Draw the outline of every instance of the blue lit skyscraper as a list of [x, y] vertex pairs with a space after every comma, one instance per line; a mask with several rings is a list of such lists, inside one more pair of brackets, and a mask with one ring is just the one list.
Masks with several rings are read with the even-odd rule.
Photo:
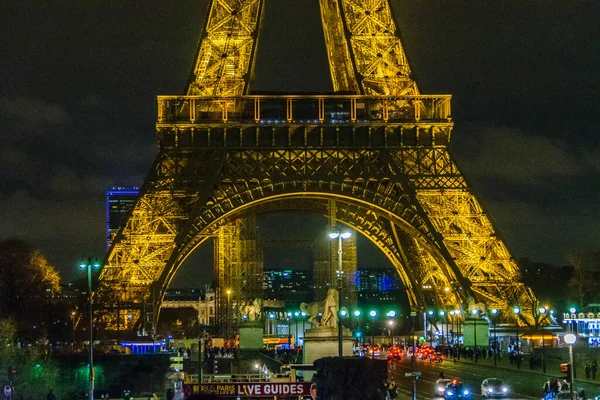
[[108, 249], [112, 241], [136, 203], [139, 195], [139, 187], [127, 187], [115, 186], [106, 191], [106, 245]]

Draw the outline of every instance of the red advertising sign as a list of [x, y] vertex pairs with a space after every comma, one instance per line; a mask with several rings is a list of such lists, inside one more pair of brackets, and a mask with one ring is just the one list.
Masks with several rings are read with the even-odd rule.
[[[311, 383], [299, 382], [264, 382], [230, 383], [225, 382], [221, 383], [203, 383], [200, 388], [202, 394], [209, 394], [221, 397], [258, 398], [288, 397], [310, 396], [310, 391]], [[184, 388], [184, 392], [188, 391], [192, 388]], [[193, 385], [195, 390], [198, 386]]]

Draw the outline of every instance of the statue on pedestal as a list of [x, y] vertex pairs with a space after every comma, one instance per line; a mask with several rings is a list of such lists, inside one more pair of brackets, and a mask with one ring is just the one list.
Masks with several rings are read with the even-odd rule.
[[337, 289], [329, 289], [326, 299], [323, 301], [308, 303], [301, 303], [300, 306], [301, 311], [305, 312], [309, 316], [308, 321], [316, 327], [322, 327], [333, 328], [337, 327], [338, 321], [338, 311], [339, 299]]
[[241, 312], [243, 316], [247, 316], [248, 320], [253, 322], [261, 320], [262, 303], [262, 299], [258, 298], [252, 299], [252, 301], [241, 307]]

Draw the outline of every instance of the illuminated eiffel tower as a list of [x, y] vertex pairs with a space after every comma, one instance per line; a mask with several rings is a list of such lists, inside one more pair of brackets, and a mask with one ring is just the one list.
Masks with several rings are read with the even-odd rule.
[[163, 295], [185, 258], [208, 238], [216, 238], [215, 278], [220, 288], [228, 287], [235, 278], [255, 279], [256, 263], [242, 263], [233, 274], [231, 246], [223, 243], [233, 237], [232, 227], [258, 213], [290, 210], [329, 215], [328, 202], [335, 201], [337, 221], [363, 234], [384, 252], [399, 273], [413, 310], [423, 310], [427, 307], [464, 308], [475, 301], [504, 311], [519, 303], [526, 318], [530, 318], [533, 293], [521, 283], [519, 268], [448, 151], [452, 128], [450, 95], [422, 95], [412, 77], [388, 0], [320, 0], [320, 11], [334, 93], [313, 95], [251, 95], [257, 47], [265, 0], [212, 0], [185, 95], [158, 96], [157, 138], [159, 153], [140, 191], [140, 199], [106, 255], [95, 298], [107, 307], [100, 318], [108, 329], [132, 329], [155, 325]]

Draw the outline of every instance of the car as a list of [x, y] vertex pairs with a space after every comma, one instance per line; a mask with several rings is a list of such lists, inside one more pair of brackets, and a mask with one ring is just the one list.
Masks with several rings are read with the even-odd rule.
[[379, 347], [375, 347], [377, 346], [373, 347], [369, 350], [369, 355], [373, 357], [379, 357], [380, 355], [380, 351]]
[[390, 359], [400, 359], [402, 356], [402, 352], [398, 347], [394, 346], [395, 347], [390, 348], [387, 354], [387, 358]]
[[434, 388], [434, 395], [436, 396], [443, 397], [445, 392], [446, 386], [446, 385], [452, 381], [451, 379], [441, 378], [436, 381]]
[[509, 391], [508, 387], [503, 380], [496, 378], [488, 378], [482, 381], [481, 388], [481, 395], [484, 397], [504, 397], [508, 395]]
[[465, 399], [470, 398], [471, 392], [464, 386], [462, 382], [453, 379], [450, 383], [447, 384], [445, 390], [444, 395], [444, 399], [448, 400], [449, 399]]
[[433, 362], [440, 362], [440, 363], [444, 361], [444, 357], [442, 353], [440, 352], [435, 352], [430, 354], [430, 361]]

